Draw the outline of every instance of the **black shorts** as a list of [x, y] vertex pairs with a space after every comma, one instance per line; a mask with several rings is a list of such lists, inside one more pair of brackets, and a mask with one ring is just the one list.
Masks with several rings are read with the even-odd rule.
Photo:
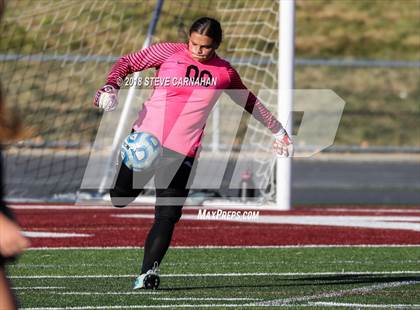
[[165, 148], [164, 147], [162, 157], [156, 168], [152, 170], [144, 172], [134, 172], [124, 164], [120, 162], [119, 172], [113, 189], [111, 189], [110, 193], [113, 204], [118, 207], [123, 207], [133, 200], [144, 191], [144, 187], [154, 175], [154, 183], [156, 191], [156, 205], [183, 205], [187, 196], [194, 177], [197, 162], [194, 157], [189, 157]]

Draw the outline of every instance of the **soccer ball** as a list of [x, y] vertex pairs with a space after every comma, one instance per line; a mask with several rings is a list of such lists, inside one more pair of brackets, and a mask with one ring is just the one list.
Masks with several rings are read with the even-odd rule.
[[162, 148], [157, 138], [151, 134], [144, 132], [133, 132], [126, 137], [121, 146], [121, 158], [123, 163], [130, 169], [137, 172], [144, 171], [149, 169], [153, 169], [157, 164], [161, 156], [162, 152]]

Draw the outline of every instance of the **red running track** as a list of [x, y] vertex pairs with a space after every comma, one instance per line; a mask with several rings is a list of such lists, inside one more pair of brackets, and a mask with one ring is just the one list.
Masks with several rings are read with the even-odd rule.
[[[172, 246], [271, 246], [296, 245], [420, 245], [420, 208], [392, 210], [371, 211], [361, 209], [337, 211], [337, 209], [305, 209], [290, 211], [260, 211], [259, 216], [279, 216], [283, 217], [292, 216], [300, 217], [315, 216], [334, 216], [333, 220], [348, 216], [377, 216], [386, 217], [385, 222], [403, 222], [418, 228], [412, 229], [396, 229], [353, 227], [347, 227], [324, 225], [288, 224], [228, 221], [224, 220], [197, 220], [198, 209], [184, 209], [184, 218], [177, 224], [173, 239]], [[58, 209], [51, 206], [47, 209], [40, 209], [36, 206], [16, 204], [12, 206], [24, 231], [36, 236], [31, 238], [32, 247], [94, 247], [143, 246], [146, 235], [152, 223], [153, 218], [121, 218], [116, 216], [127, 216], [139, 214], [152, 217], [154, 212], [152, 207], [148, 208], [133, 208], [117, 209], [110, 207], [100, 207], [96, 208], [88, 207], [62, 206]], [[40, 233], [61, 233], [82, 234], [87, 236], [76, 236], [61, 237], [45, 235], [41, 237], [35, 234]]]

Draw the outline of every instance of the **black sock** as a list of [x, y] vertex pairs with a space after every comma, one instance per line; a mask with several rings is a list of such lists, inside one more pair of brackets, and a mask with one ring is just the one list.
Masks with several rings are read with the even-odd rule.
[[170, 244], [175, 224], [171, 220], [163, 218], [159, 218], [161, 219], [156, 219], [148, 235], [145, 243], [143, 263], [141, 271], [142, 274], [153, 268], [152, 267], [156, 261], [160, 265], [161, 262]]

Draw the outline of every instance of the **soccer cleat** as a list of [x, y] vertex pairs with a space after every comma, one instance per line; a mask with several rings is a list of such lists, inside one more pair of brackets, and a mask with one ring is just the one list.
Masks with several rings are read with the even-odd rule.
[[150, 271], [149, 269], [146, 273], [142, 274], [136, 278], [134, 282], [133, 289], [157, 289], [160, 283], [159, 271], [157, 262], [155, 262], [154, 266]]

